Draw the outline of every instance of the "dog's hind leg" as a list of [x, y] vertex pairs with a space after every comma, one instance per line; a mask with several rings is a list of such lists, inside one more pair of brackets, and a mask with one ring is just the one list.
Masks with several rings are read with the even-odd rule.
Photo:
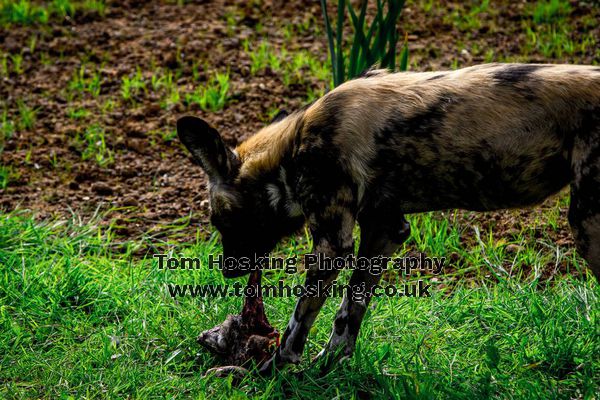
[[[571, 203], [569, 211], [569, 220], [579, 252], [587, 261], [596, 278], [600, 281], [600, 134], [593, 137], [589, 137], [584, 140], [578, 140], [575, 145], [573, 159], [573, 165], [574, 179], [571, 185]], [[600, 133], [600, 126], [596, 131]]]

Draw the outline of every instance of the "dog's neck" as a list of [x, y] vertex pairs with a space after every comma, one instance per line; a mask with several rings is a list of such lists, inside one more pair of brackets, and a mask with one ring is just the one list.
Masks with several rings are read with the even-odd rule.
[[235, 150], [239, 157], [241, 162], [241, 166], [239, 176], [240, 179], [255, 179], [262, 175], [276, 172], [281, 166], [285, 157], [292, 153], [296, 136], [300, 127], [304, 112], [299, 111], [292, 114], [280, 121], [270, 124], [242, 143]]

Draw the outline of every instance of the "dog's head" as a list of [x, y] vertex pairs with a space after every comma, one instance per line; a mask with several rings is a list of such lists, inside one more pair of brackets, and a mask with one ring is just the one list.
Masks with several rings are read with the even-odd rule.
[[[251, 260], [265, 255], [272, 250], [279, 240], [298, 229], [304, 220], [298, 215], [289, 215], [286, 196], [287, 191], [282, 189], [281, 177], [278, 170], [268, 172], [249, 179], [240, 179], [240, 171], [244, 164], [235, 151], [226, 146], [217, 130], [212, 127], [205, 121], [196, 117], [186, 116], [178, 120], [177, 125], [178, 136], [195, 160], [205, 172], [208, 178], [211, 222], [221, 234], [224, 258], [240, 259], [246, 257]], [[250, 270], [239, 266], [221, 270], [225, 277], [236, 277], [248, 274]]]

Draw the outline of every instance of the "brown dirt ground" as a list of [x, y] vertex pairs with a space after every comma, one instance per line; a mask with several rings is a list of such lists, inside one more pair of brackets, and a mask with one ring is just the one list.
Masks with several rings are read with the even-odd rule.
[[[7, 188], [0, 191], [0, 207], [5, 210], [30, 209], [41, 219], [75, 213], [89, 218], [99, 208], [122, 236], [135, 237], [143, 233], [183, 240], [194, 238], [198, 226], [206, 232], [206, 184], [203, 172], [193, 165], [177, 140], [165, 141], [152, 132], [173, 132], [176, 119], [184, 113], [202, 115], [225, 134], [227, 142], [233, 146], [264, 125], [267, 113], [274, 108], [293, 110], [305, 104], [307, 88], [324, 89], [326, 84], [310, 77], [303, 83], [284, 86], [279, 76], [268, 68], [255, 75], [250, 74], [250, 58], [241, 45], [246, 38], [256, 44], [262, 37], [279, 50], [284, 44], [290, 53], [304, 48], [324, 62], [327, 56], [326, 38], [321, 27], [320, 2], [262, 0], [248, 2], [235, 0], [191, 1], [181, 5], [133, 0], [109, 3], [106, 15], [78, 14], [74, 19], [50, 23], [46, 26], [17, 26], [0, 28], [0, 49], [5, 53], [23, 53], [23, 73], [3, 76], [0, 85], [0, 110], [7, 109], [9, 117], [17, 118], [19, 99], [37, 110], [36, 124], [30, 129], [19, 129], [5, 144], [0, 163], [12, 167], [14, 174]], [[523, 1], [494, 1], [487, 12], [480, 13], [478, 26], [461, 26], [453, 16], [469, 9], [464, 2], [442, 1], [427, 12], [422, 5], [427, 2], [409, 3], [403, 14], [401, 28], [408, 35], [411, 70], [445, 69], [482, 63], [487, 59], [539, 62], [599, 63], [597, 46], [559, 58], [546, 58], [535, 49], [525, 53], [527, 13], [531, 6]], [[231, 79], [230, 101], [222, 111], [207, 113], [194, 106], [161, 107], [163, 93], [150, 91], [136, 95], [134, 104], [120, 98], [121, 78], [134, 74], [138, 66], [148, 80], [153, 70], [181, 71], [176, 85], [189, 90], [207, 80], [213, 71], [229, 70]], [[73, 138], [92, 124], [99, 124], [105, 129], [107, 145], [114, 153], [114, 163], [103, 168], [92, 160], [82, 160], [80, 147], [74, 144]], [[585, 2], [572, 2], [572, 11], [567, 20], [571, 27], [570, 38], [577, 44], [590, 34], [600, 40], [600, 28], [589, 24], [600, 17], [599, 7]], [[98, 98], [87, 94], [70, 97], [66, 89], [83, 60], [99, 69], [102, 83]], [[492, 223], [499, 230], [510, 230], [539, 214], [538, 210], [524, 211], [517, 218], [514, 213], [486, 213], [476, 217], [483, 227]], [[92, 113], [81, 119], [68, 118], [68, 108], [84, 108]], [[556, 239], [570, 245], [570, 233], [566, 229], [558, 231]], [[196, 63], [209, 68], [199, 68], [197, 82], [192, 77], [192, 69]], [[295, 35], [287, 39], [283, 28], [291, 24]], [[235, 14], [235, 27], [228, 26], [227, 17]], [[37, 41], [33, 53], [28, 46], [33, 35]], [[101, 111], [108, 100], [113, 100], [114, 108]], [[556, 204], [552, 199], [541, 207], [552, 208]], [[464, 223], [471, 223], [474, 216], [464, 215]]]

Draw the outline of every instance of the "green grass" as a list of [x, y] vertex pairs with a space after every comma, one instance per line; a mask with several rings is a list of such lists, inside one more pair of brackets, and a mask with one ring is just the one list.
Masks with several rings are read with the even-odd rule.
[[[577, 45], [570, 37], [569, 28], [565, 26], [559, 27], [551, 27], [537, 28], [535, 31], [527, 26], [526, 31], [529, 45], [537, 49], [544, 57], [551, 58], [560, 58], [573, 55], [577, 49]], [[580, 51], [585, 52], [590, 43], [595, 44], [594, 38], [589, 41], [582, 41], [579, 45]]]
[[151, 87], [153, 91], [158, 91], [165, 87], [168, 90], [172, 89], [175, 84], [173, 73], [169, 71], [170, 72], [164, 73], [163, 71], [157, 70], [152, 74], [151, 79]]
[[10, 56], [12, 63], [13, 68], [13, 72], [17, 75], [21, 75], [23, 72], [22, 61], [23, 63], [23, 58], [21, 54], [14, 54]]
[[100, 167], [106, 167], [114, 162], [113, 151], [106, 145], [106, 134], [103, 128], [97, 124], [93, 124], [85, 129], [82, 134], [78, 134], [75, 141], [82, 150], [81, 155], [82, 160], [94, 159]]
[[577, 59], [571, 58], [575, 55], [585, 55], [589, 53], [589, 50], [594, 48], [596, 44], [596, 40], [592, 35], [586, 36], [579, 40], [579, 43], [573, 39], [573, 28], [569, 23], [567, 18], [571, 12], [571, 6], [569, 2], [564, 0], [540, 0], [527, 9], [531, 19], [523, 19], [522, 23], [527, 39], [525, 44], [522, 48], [522, 52], [525, 57], [534, 51], [538, 52], [546, 58], [560, 61], [577, 63]]
[[48, 11], [43, 7], [37, 5], [27, 0], [20, 0], [16, 1], [12, 0], [2, 0], [0, 3], [0, 22], [3, 24], [12, 24], [10, 23], [26, 25], [37, 23], [44, 23], [48, 22]]
[[[336, 16], [330, 18], [326, 0], [320, 0], [323, 17], [323, 21], [326, 31], [334, 86], [338, 86], [347, 80], [358, 77], [367, 69], [377, 65], [382, 68], [396, 70], [397, 58], [399, 58], [398, 71], [405, 71], [408, 65], [408, 50], [407, 43], [404, 44], [402, 52], [397, 56], [397, 45], [399, 37], [397, 23], [405, 4], [405, 0], [390, 0], [386, 2], [379, 1], [375, 2], [376, 10], [375, 15], [369, 23], [367, 1], [363, 2], [357, 9], [347, 0], [338, 0]], [[344, 40], [344, 25], [350, 25], [354, 31], [350, 40]], [[331, 22], [335, 21], [335, 29]]]
[[75, 5], [69, 0], [52, 0], [51, 7], [57, 15], [58, 17], [62, 18], [69, 17], [73, 17], [75, 14]]
[[20, 25], [46, 24], [51, 19], [63, 20], [68, 17], [72, 18], [79, 12], [92, 12], [104, 17], [106, 10], [106, 5], [104, 0], [88, 0], [82, 1], [60, 0], [55, 0], [43, 2], [37, 2], [26, 0], [0, 0], [0, 24], [5, 25], [15, 24]]
[[37, 113], [37, 109], [32, 108], [26, 104], [23, 100], [18, 100], [17, 103], [19, 115], [19, 127], [26, 130], [31, 129], [35, 125]]
[[0, 53], [1, 54], [0, 61], [0, 76], [4, 77], [9, 75], [10, 71], [8, 62], [9, 56], [8, 54], [1, 52]]
[[158, 143], [158, 138], [162, 142], [166, 143], [170, 143], [176, 140], [177, 136], [177, 132], [176, 129], [167, 129], [165, 130], [154, 130], [149, 132], [150, 142], [151, 146], [156, 146]]
[[565, 193], [553, 200], [555, 204], [532, 218], [524, 221], [518, 211], [507, 212], [502, 218], [506, 220], [518, 221], [510, 231], [501, 230], [493, 219], [484, 226], [484, 221], [474, 220], [480, 214], [469, 212], [444, 214], [436, 213], [427, 213], [415, 215], [410, 218], [411, 226], [415, 227], [407, 243], [407, 249], [439, 257], [449, 257], [457, 260], [444, 275], [454, 275], [458, 278], [474, 277], [478, 280], [485, 280], [488, 276], [498, 280], [516, 279], [529, 281], [538, 280], [543, 272], [552, 273], [558, 269], [574, 275], [582, 275], [585, 269], [580, 258], [567, 247], [560, 246], [555, 243], [556, 233], [570, 228], [566, 225], [566, 213], [569, 203], [569, 197]]
[[121, 93], [121, 97], [126, 101], [134, 101], [136, 96], [137, 96], [142, 92], [147, 92], [146, 83], [144, 79], [140, 68], [138, 67], [135, 74], [131, 76], [126, 76], [122, 78]]
[[271, 58], [271, 50], [269, 45], [267, 42], [263, 41], [259, 44], [256, 50], [250, 51], [247, 39], [244, 44], [245, 51], [249, 54], [251, 61], [251, 65], [250, 70], [253, 75], [267, 67]]
[[105, 15], [106, 11], [106, 4], [104, 0], [86, 0], [82, 3], [81, 8], [84, 10], [90, 12], [94, 12], [98, 14], [98, 15], [102, 17]]
[[14, 123], [9, 117], [7, 110], [3, 110], [0, 116], [0, 155], [4, 148], [6, 142], [14, 135], [16, 128]]
[[188, 105], [197, 104], [202, 110], [214, 112], [223, 109], [227, 103], [230, 89], [229, 73], [215, 73], [204, 86], [200, 86], [193, 92], [185, 94], [185, 101]]
[[482, 25], [485, 21], [481, 14], [490, 11], [490, 0], [476, 0], [478, 1], [466, 2], [464, 4], [471, 4], [470, 9], [459, 9], [445, 15], [444, 18], [446, 22], [451, 23], [459, 30], [468, 34], [469, 35], [481, 28]]
[[321, 27], [322, 21], [319, 19], [320, 15], [315, 15], [308, 13], [303, 15], [301, 22], [290, 21], [286, 21], [280, 28], [284, 35], [284, 37], [289, 43], [293, 37], [311, 34], [318, 36], [322, 35]]
[[94, 68], [89, 68], [84, 64], [82, 64], [79, 69], [74, 72], [73, 76], [68, 84], [68, 87], [71, 92], [81, 95], [88, 93], [92, 95], [92, 97], [98, 97], [101, 90], [102, 81], [98, 66]]
[[[536, 279], [481, 280], [476, 286], [470, 279], [456, 285], [451, 293], [438, 282], [431, 299], [376, 299], [369, 311], [360, 336], [354, 358], [323, 378], [310, 369], [302, 378], [293, 375], [294, 367], [286, 370], [269, 380], [250, 376], [235, 385], [231, 380], [202, 375], [216, 361], [194, 342], [199, 332], [221, 322], [227, 314], [240, 311], [241, 298], [210, 299], [170, 298], [164, 286], [168, 283], [212, 284], [225, 282], [218, 271], [203, 269], [191, 271], [159, 271], [151, 249], [142, 257], [139, 249], [153, 245], [148, 238], [124, 242], [114, 236], [109, 228], [76, 220], [38, 223], [25, 214], [0, 214], [0, 355], [0, 397], [89, 398], [157, 397], [162, 398], [308, 398], [362, 398], [368, 393], [377, 398], [589, 398], [598, 393], [600, 373], [599, 304], [600, 286], [591, 279], [576, 279], [568, 275], [545, 284]], [[433, 254], [446, 252], [441, 243], [458, 246], [457, 234], [439, 215], [427, 214], [420, 220], [425, 229], [412, 237], [413, 246]], [[309, 337], [303, 368], [326, 341], [338, 299], [329, 299]], [[184, 245], [153, 243], [170, 254], [207, 259], [208, 254], [221, 252], [216, 237]], [[293, 298], [271, 298], [266, 301], [268, 317], [282, 331], [295, 303]], [[306, 251], [307, 239], [301, 236], [278, 248], [277, 254], [293, 254]], [[302, 283], [303, 276], [272, 272], [265, 275], [268, 283], [283, 279], [289, 284]], [[484, 245], [482, 255], [493, 261], [496, 248]], [[433, 228], [445, 233], [439, 238], [432, 237]], [[182, 221], [172, 229], [183, 229], [188, 222]]]
[[13, 171], [11, 167], [12, 166], [4, 166], [0, 165], [0, 189], [6, 189], [13, 176]]
[[233, 6], [228, 8], [224, 15], [224, 17], [226, 24], [226, 30], [227, 36], [231, 37], [235, 36], [237, 27], [239, 22], [244, 16], [244, 12], [236, 7], [237, 6]]
[[91, 112], [88, 110], [84, 108], [67, 108], [66, 113], [67, 117], [71, 119], [83, 119], [90, 116]]
[[[158, 68], [154, 68], [150, 78], [150, 88], [155, 92], [160, 94], [161, 98], [161, 106], [164, 108], [170, 108], [180, 103], [181, 101], [181, 92], [176, 82], [179, 77], [180, 72], [179, 71], [175, 74], [170, 71], [164, 71]], [[194, 74], [197, 74], [197, 65], [194, 70]]]
[[247, 38], [243, 43], [244, 50], [250, 59], [250, 73], [256, 76], [269, 68], [271, 72], [277, 76], [283, 85], [287, 87], [293, 84], [298, 84], [306, 86], [306, 101], [311, 102], [322, 96], [325, 92], [325, 87], [333, 85], [331, 64], [327, 61], [322, 61], [316, 56], [305, 50], [298, 50], [290, 53], [285, 47], [276, 48], [263, 41], [256, 45], [252, 45]]
[[250, 57], [250, 72], [253, 76], [265, 70], [269, 67], [273, 73], [278, 73], [285, 70], [293, 69], [288, 64], [288, 53], [285, 47], [281, 47], [280, 49], [275, 48], [265, 41], [261, 41], [257, 46], [251, 46], [249, 41], [247, 38], [242, 44], [245, 52]]
[[571, 6], [569, 1], [563, 0], [538, 0], [533, 11], [533, 19], [536, 24], [549, 23], [557, 22], [566, 16], [571, 12]]

